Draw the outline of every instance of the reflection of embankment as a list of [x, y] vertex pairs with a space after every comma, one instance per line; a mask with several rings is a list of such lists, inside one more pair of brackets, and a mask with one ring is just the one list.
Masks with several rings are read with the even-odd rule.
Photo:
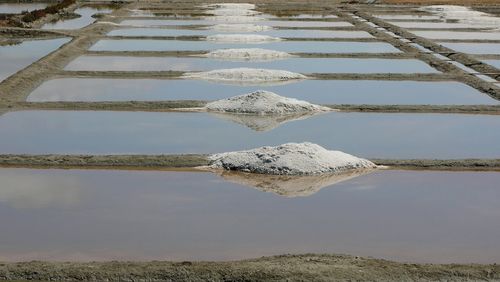
[[5, 202], [17, 208], [40, 208], [52, 206], [68, 206], [78, 202], [80, 194], [80, 185], [77, 178], [70, 176], [66, 176], [52, 177], [48, 175], [8, 172], [3, 172], [1, 176], [0, 202]]
[[374, 170], [370, 169], [363, 169], [354, 171], [308, 176], [271, 175], [261, 174], [226, 171], [218, 171], [217, 173], [223, 178], [228, 181], [239, 184], [252, 187], [264, 192], [271, 192], [284, 197], [297, 197], [313, 195], [323, 188], [369, 173]]

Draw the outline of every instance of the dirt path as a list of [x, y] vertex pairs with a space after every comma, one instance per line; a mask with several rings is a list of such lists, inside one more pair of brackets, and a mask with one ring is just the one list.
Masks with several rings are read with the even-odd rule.
[[433, 264], [414, 264], [398, 263], [384, 260], [340, 255], [323, 255], [307, 254], [305, 255], [286, 255], [238, 261], [222, 262], [143, 262], [67, 263], [34, 262], [18, 263], [6, 263], [0, 264], [0, 280], [19, 280], [110, 281], [480, 281], [500, 281], [500, 265], [452, 264], [443, 265]]

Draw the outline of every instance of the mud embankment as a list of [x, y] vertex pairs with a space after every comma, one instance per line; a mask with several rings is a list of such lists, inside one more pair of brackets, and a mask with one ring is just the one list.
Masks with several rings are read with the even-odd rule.
[[[22, 167], [45, 168], [93, 168], [126, 169], [170, 169], [189, 168], [194, 169], [200, 166], [205, 166], [209, 164], [208, 155], [200, 154], [170, 155], [58, 155], [52, 154], [48, 155], [10, 154], [4, 154], [0, 156], [0, 167]], [[448, 160], [426, 159], [369, 159], [377, 165], [387, 166], [391, 169], [456, 170], [499, 171], [500, 171], [500, 159], [456, 159]]]
[[399, 263], [385, 260], [344, 255], [306, 254], [304, 255], [285, 255], [237, 261], [215, 262], [192, 262], [188, 261], [178, 262], [110, 262], [68, 263], [46, 262], [4, 263], [0, 264], [0, 280], [87, 281], [480, 281], [498, 281], [500, 277], [500, 265], [458, 264], [419, 264]]

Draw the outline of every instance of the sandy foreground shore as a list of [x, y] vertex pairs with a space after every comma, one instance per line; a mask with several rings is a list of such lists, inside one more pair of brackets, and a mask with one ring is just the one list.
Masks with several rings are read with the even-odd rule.
[[303, 254], [305, 255], [285, 255], [246, 260], [225, 262], [114, 262], [68, 263], [46, 262], [5, 263], [0, 264], [0, 280], [85, 281], [224, 281], [371, 281], [500, 281], [500, 266], [495, 264], [491, 265], [465, 264], [418, 264], [398, 263], [385, 260], [339, 255]]

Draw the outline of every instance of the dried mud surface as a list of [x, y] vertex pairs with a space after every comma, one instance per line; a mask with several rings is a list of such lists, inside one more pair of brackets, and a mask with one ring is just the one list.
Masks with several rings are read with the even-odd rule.
[[16, 280], [101, 281], [480, 281], [500, 281], [500, 266], [495, 264], [491, 265], [465, 264], [417, 264], [399, 263], [385, 260], [344, 255], [310, 254], [302, 255], [284, 255], [237, 261], [217, 262], [193, 262], [189, 261], [177, 262], [108, 262], [70, 263], [44, 262], [4, 263], [0, 264], [0, 280]]

